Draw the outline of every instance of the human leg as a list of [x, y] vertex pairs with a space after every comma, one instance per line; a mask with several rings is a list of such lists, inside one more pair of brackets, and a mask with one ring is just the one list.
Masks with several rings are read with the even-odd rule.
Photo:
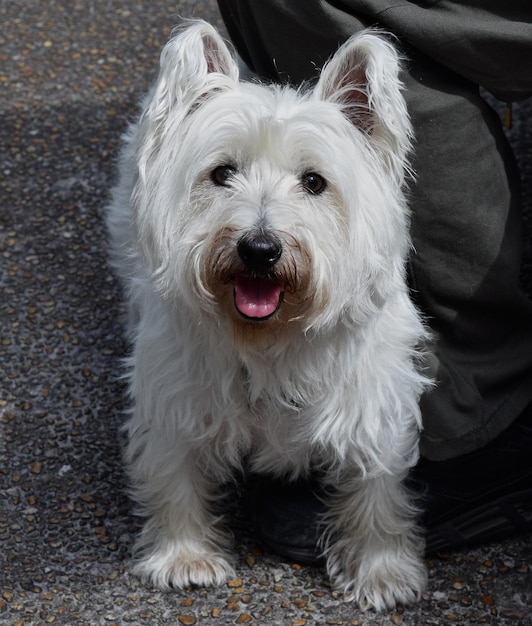
[[[317, 70], [342, 41], [357, 30], [376, 23], [386, 28], [392, 24], [411, 58], [404, 76], [407, 99], [417, 137], [414, 164], [418, 179], [411, 189], [413, 253], [410, 270], [413, 296], [426, 315], [435, 335], [433, 365], [439, 386], [422, 399], [424, 429], [420, 448], [426, 460], [419, 466], [434, 484], [449, 473], [452, 458], [489, 465], [499, 458], [502, 464], [511, 461], [513, 449], [524, 464], [517, 492], [530, 499], [532, 491], [528, 453], [514, 447], [519, 437], [532, 444], [529, 433], [532, 392], [532, 305], [519, 289], [518, 278], [521, 246], [519, 188], [515, 165], [497, 118], [481, 98], [475, 84], [409, 46], [408, 28], [401, 32], [401, 17], [385, 12], [381, 2], [375, 12], [363, 2], [350, 2], [361, 10], [349, 14], [321, 1], [252, 3], [235, 0], [220, 2], [228, 28], [242, 57], [260, 75], [279, 81], [301, 82], [317, 76]], [[465, 499], [480, 506], [489, 491], [497, 500], [498, 494], [480, 481], [475, 494], [460, 492], [458, 483], [447, 506]], [[511, 484], [515, 484], [512, 464], [497, 471]], [[532, 521], [525, 517], [520, 527], [532, 526]], [[512, 424], [510, 439], [504, 434]], [[277, 514], [283, 514], [277, 502]]]

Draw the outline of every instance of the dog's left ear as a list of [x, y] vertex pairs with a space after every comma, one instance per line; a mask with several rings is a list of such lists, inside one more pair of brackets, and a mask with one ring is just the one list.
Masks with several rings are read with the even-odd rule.
[[385, 35], [373, 30], [366, 30], [352, 37], [340, 47], [323, 68], [314, 93], [320, 99], [333, 102], [340, 105], [345, 116], [364, 133], [387, 161], [392, 173], [398, 175], [402, 184], [404, 177], [406, 160], [411, 144], [412, 130], [403, 94], [403, 86], [399, 76], [401, 62], [396, 49]]

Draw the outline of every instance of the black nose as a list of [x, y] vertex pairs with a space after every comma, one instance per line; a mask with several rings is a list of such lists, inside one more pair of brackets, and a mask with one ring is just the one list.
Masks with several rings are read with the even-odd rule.
[[263, 273], [272, 268], [282, 255], [282, 247], [281, 243], [278, 239], [271, 235], [261, 233], [256, 235], [242, 237], [238, 243], [237, 248], [240, 257], [247, 269], [259, 273]]

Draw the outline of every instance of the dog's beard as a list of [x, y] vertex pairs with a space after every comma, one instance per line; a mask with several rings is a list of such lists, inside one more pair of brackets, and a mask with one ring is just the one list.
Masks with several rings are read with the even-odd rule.
[[261, 273], [250, 271], [242, 262], [237, 253], [237, 242], [243, 234], [235, 229], [224, 228], [213, 237], [207, 248], [200, 282], [204, 285], [203, 294], [208, 294], [209, 309], [217, 318], [229, 321], [236, 345], [243, 351], [251, 347], [263, 349], [278, 342], [283, 336], [288, 337], [292, 332], [301, 332], [301, 326], [307, 324], [316, 302], [312, 286], [312, 273], [310, 252], [295, 242], [295, 238], [283, 235], [283, 256], [268, 272]]

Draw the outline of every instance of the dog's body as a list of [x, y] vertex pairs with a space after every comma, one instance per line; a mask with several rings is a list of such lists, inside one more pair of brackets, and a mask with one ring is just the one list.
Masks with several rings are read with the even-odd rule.
[[113, 243], [114, 261], [130, 296], [130, 332], [134, 343], [130, 380], [134, 405], [130, 422], [128, 455], [135, 495], [148, 518], [137, 547], [136, 571], [160, 587], [219, 584], [232, 575], [227, 540], [211, 510], [219, 488], [246, 459], [254, 471], [295, 478], [319, 468], [326, 485], [332, 485], [324, 544], [332, 581], [363, 606], [383, 607], [415, 599], [424, 587], [423, 545], [413, 520], [414, 512], [401, 480], [416, 461], [420, 418], [417, 400], [428, 382], [416, 369], [418, 349], [427, 334], [408, 296], [404, 275], [409, 246], [408, 217], [403, 189], [411, 132], [398, 77], [398, 55], [384, 38], [366, 32], [346, 43], [325, 67], [314, 90], [303, 93], [287, 88], [238, 82], [238, 69], [224, 43], [211, 27], [200, 21], [181, 31], [162, 51], [160, 76], [145, 103], [140, 121], [129, 130], [122, 155], [120, 183], [115, 190], [108, 220]]

